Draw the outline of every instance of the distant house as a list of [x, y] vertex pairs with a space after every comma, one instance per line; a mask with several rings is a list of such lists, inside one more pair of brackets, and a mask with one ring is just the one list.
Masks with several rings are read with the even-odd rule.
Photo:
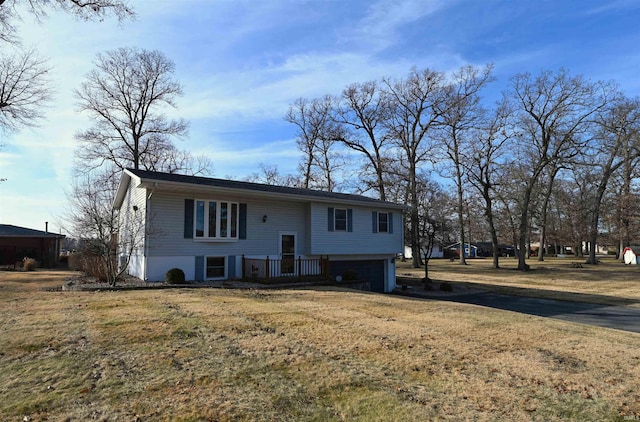
[[[478, 257], [478, 248], [476, 245], [468, 243], [465, 242], [464, 247], [464, 256], [467, 257]], [[460, 256], [460, 242], [458, 242], [448, 246], [445, 248], [446, 250], [455, 251], [457, 252], [457, 256]]]
[[48, 268], [56, 265], [58, 261], [61, 249], [61, 244], [65, 236], [44, 231], [4, 224], [0, 224], [0, 265], [6, 266], [11, 265], [26, 258], [32, 258], [38, 261], [42, 267]]
[[120, 210], [121, 228], [118, 239], [127, 239], [130, 221], [142, 217], [145, 227], [143, 240], [132, 256], [129, 273], [144, 280], [163, 280], [167, 271], [175, 267], [182, 269], [188, 280], [221, 280], [255, 276], [280, 277], [319, 274], [328, 257], [328, 271], [332, 277], [356, 278], [369, 282], [373, 291], [390, 292], [395, 286], [395, 257], [403, 248], [403, 206], [362, 196], [209, 178], [126, 169], [122, 175], [113, 208]]
[[[429, 258], [443, 258], [444, 254], [442, 246], [438, 245], [434, 245], [433, 247]], [[412, 259], [413, 254], [410, 246], [405, 246], [404, 251], [404, 258], [408, 259]], [[423, 251], [421, 251], [421, 258], [425, 258], [425, 255]]]

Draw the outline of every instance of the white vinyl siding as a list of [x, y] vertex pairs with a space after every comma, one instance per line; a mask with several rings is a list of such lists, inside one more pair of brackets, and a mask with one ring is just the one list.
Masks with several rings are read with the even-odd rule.
[[[246, 230], [247, 238], [224, 242], [204, 242], [196, 238], [184, 238], [184, 199], [196, 198], [187, 194], [156, 192], [151, 198], [150, 202], [154, 212], [154, 221], [159, 228], [157, 235], [150, 236], [149, 243], [149, 251], [154, 256], [230, 256], [255, 255], [277, 257], [279, 249], [279, 232], [284, 231], [297, 232], [302, 240], [308, 231], [305, 222], [306, 204], [297, 202], [273, 201], [254, 199], [249, 199], [233, 195], [217, 195], [214, 200], [247, 205]], [[301, 247], [297, 254], [304, 255], [309, 253]], [[267, 215], [267, 221], [263, 222], [264, 215]]]
[[[339, 204], [328, 205], [324, 203], [312, 203], [310, 209], [312, 222], [311, 226], [310, 253], [314, 255], [338, 255], [349, 254], [353, 255], [364, 254], [387, 254], [394, 255], [402, 252], [402, 230], [397, 230], [384, 236], [372, 232], [372, 211], [378, 211], [379, 207], [375, 208], [352, 206], [346, 206]], [[352, 209], [352, 231], [329, 231], [327, 218], [329, 214], [327, 211], [328, 207], [348, 209]], [[400, 210], [393, 210], [390, 215], [395, 219], [393, 223], [394, 227], [402, 227]]]

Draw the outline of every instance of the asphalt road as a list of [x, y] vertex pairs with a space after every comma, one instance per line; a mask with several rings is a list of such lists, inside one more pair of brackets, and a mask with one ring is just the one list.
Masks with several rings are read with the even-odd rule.
[[472, 304], [533, 315], [553, 318], [568, 321], [640, 333], [640, 309], [618, 306], [613, 306], [545, 299], [540, 299], [483, 292], [458, 295], [437, 298], [441, 300]]

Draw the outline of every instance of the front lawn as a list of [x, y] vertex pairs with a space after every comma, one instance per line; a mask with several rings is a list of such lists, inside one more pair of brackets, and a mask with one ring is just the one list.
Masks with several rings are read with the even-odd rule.
[[431, 420], [439, 418], [462, 420], [617, 420], [640, 415], [640, 335], [473, 306], [329, 288], [282, 290], [178, 289], [137, 291], [65, 292], [44, 290], [61, 284], [68, 273], [39, 271], [32, 273], [0, 272], [0, 420], [191, 420]]

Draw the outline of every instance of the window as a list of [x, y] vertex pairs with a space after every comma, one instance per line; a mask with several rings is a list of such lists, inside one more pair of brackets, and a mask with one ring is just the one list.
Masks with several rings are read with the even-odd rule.
[[372, 229], [373, 233], [386, 233], [393, 234], [393, 212], [384, 212], [372, 211]]
[[194, 221], [195, 229], [195, 238], [206, 239], [237, 239], [239, 230], [238, 225], [238, 213], [239, 207], [237, 203], [218, 201], [197, 200], [195, 206], [195, 217]]
[[328, 207], [328, 231], [332, 232], [334, 231], [353, 232], [353, 209], [341, 209], [330, 207]]
[[335, 224], [334, 222], [335, 231], [347, 231], [347, 210], [345, 209], [337, 209], [336, 207], [334, 217], [335, 215]]
[[385, 233], [389, 232], [389, 214], [385, 212], [381, 212], [379, 213], [378, 214], [378, 232]]
[[205, 273], [207, 279], [220, 279], [225, 278], [226, 264], [226, 257], [206, 257], [206, 269]]

